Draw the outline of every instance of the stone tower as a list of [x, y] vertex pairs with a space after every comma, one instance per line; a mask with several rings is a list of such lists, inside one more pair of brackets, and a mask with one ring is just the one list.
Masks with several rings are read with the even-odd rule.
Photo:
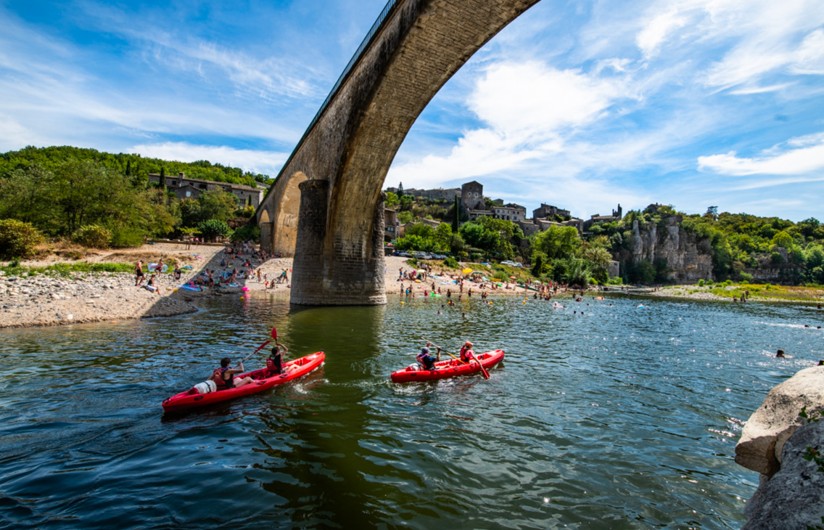
[[461, 190], [461, 202], [462, 206], [465, 210], [474, 209], [484, 209], [483, 190], [483, 185], [475, 181], [471, 181], [462, 185]]

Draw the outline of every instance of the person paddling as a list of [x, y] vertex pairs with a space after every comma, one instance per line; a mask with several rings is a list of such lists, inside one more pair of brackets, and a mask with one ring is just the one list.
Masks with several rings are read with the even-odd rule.
[[429, 347], [432, 343], [427, 342], [425, 347], [422, 348], [420, 353], [416, 356], [416, 360], [427, 370], [432, 370], [436, 369], [435, 363], [440, 360], [441, 347], [437, 347], [437, 351], [435, 356], [431, 355]]
[[252, 377], [235, 377], [235, 374], [241, 373], [245, 371], [242, 360], [239, 364], [239, 368], [228, 368], [231, 363], [231, 358], [225, 357], [220, 362], [221, 366], [214, 370], [211, 378], [215, 383], [218, 390], [240, 387], [252, 382]]
[[270, 356], [266, 359], [266, 377], [270, 377], [282, 373], [282, 354], [289, 351], [286, 347], [279, 344], [277, 344], [272, 348]]
[[468, 363], [475, 358], [474, 352], [472, 348], [474, 344], [468, 340], [461, 346], [459, 353], [459, 357], [462, 362]]

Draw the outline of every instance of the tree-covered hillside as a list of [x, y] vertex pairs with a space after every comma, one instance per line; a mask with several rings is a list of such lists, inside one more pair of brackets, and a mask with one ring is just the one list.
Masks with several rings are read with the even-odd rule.
[[[256, 227], [245, 223], [254, 215], [254, 209], [239, 204], [235, 195], [221, 190], [206, 191], [193, 198], [179, 200], [174, 193], [163, 186], [150, 184], [148, 178], [150, 172], [173, 174], [183, 171], [188, 177], [255, 186], [256, 179], [267, 180], [266, 176], [246, 174], [239, 169], [203, 162], [189, 164], [144, 158], [138, 155], [110, 154], [94, 150], [69, 147], [29, 148], [0, 155], [0, 220], [11, 221], [6, 228], [7, 245], [0, 242], [0, 255], [9, 258], [20, 257], [32, 251], [32, 243], [43, 239], [70, 240], [87, 246], [102, 247], [110, 246], [125, 247], [138, 245], [148, 238], [194, 236], [212, 239], [233, 235], [243, 239], [258, 238]], [[11, 241], [29, 241], [25, 252], [9, 250], [21, 246]]]
[[[579, 285], [611, 282], [608, 272], [611, 260], [619, 261], [621, 281], [642, 284], [667, 283], [674, 272], [672, 264], [662, 259], [639, 259], [633, 254], [637, 239], [633, 232], [633, 224], [637, 222], [642, 237], [654, 227], [658, 227], [658, 234], [663, 237], [668, 227], [678, 227], [699, 243], [692, 252], [708, 254], [712, 261], [711, 280], [765, 281], [789, 284], [824, 284], [824, 227], [814, 218], [795, 223], [786, 219], [729, 213], [685, 214], [668, 205], [651, 205], [644, 209], [629, 211], [622, 219], [592, 225], [587, 233], [581, 235], [574, 227], [557, 225], [526, 238], [516, 223], [490, 218], [482, 218], [469, 222], [456, 203], [387, 193], [386, 206], [397, 209], [400, 222], [406, 226], [405, 235], [394, 243], [399, 250], [449, 253], [460, 259], [523, 260], [537, 278]], [[440, 226], [434, 227], [432, 221], [441, 222]]]
[[112, 154], [91, 149], [66, 146], [59, 146], [38, 148], [30, 146], [20, 150], [0, 154], [0, 178], [6, 177], [16, 169], [26, 169], [36, 166], [51, 171], [70, 160], [92, 162], [113, 171], [135, 178], [146, 178], [149, 173], [159, 173], [163, 170], [167, 176], [183, 173], [190, 178], [254, 186], [258, 183], [268, 184], [272, 180], [266, 175], [245, 172], [239, 168], [225, 166], [204, 161], [198, 161], [190, 163], [149, 158], [136, 154]]

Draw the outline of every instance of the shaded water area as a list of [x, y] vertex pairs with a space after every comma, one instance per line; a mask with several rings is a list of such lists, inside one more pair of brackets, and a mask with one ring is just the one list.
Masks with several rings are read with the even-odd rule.
[[[453, 309], [419, 299], [401, 304], [395, 296], [386, 307], [292, 309], [284, 302], [263, 295], [246, 299], [223, 297], [195, 315], [117, 323], [0, 331], [6, 373], [0, 384], [0, 521], [17, 528], [356, 528], [688, 528], [739, 528], [743, 522], [743, 506], [757, 486], [758, 475], [734, 464], [734, 448], [743, 424], [772, 387], [822, 357], [822, 312], [802, 307], [700, 303], [614, 298], [577, 303], [564, 299], [565, 309], [553, 310], [550, 303], [529, 299], [496, 300], [489, 306], [474, 298]], [[181, 416], [164, 417], [159, 403], [165, 398], [206, 378], [224, 354], [239, 360], [265, 340], [274, 325], [293, 357], [322, 349], [328, 354], [325, 366], [310, 376], [272, 391]], [[479, 350], [505, 348], [507, 357], [487, 381], [478, 376], [440, 382], [392, 385], [388, 373], [412, 362], [422, 336], [456, 349], [461, 339], [471, 338]], [[247, 369], [262, 364], [263, 354], [246, 361]], [[773, 358], [779, 347], [791, 358]]]

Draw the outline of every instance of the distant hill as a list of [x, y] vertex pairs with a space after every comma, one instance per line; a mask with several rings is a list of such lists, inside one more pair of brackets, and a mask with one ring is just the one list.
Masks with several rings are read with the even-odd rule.
[[175, 175], [182, 172], [191, 178], [253, 186], [257, 183], [269, 184], [272, 180], [268, 175], [251, 173], [238, 168], [225, 166], [207, 161], [183, 162], [144, 157], [138, 154], [114, 154], [98, 151], [94, 149], [67, 146], [37, 147], [29, 146], [17, 151], [10, 151], [0, 155], [0, 178], [7, 177], [14, 169], [27, 169], [34, 165], [38, 165], [48, 170], [52, 170], [57, 166], [69, 160], [92, 161], [128, 176], [145, 177], [150, 173], [158, 173], [162, 171], [167, 175]]

